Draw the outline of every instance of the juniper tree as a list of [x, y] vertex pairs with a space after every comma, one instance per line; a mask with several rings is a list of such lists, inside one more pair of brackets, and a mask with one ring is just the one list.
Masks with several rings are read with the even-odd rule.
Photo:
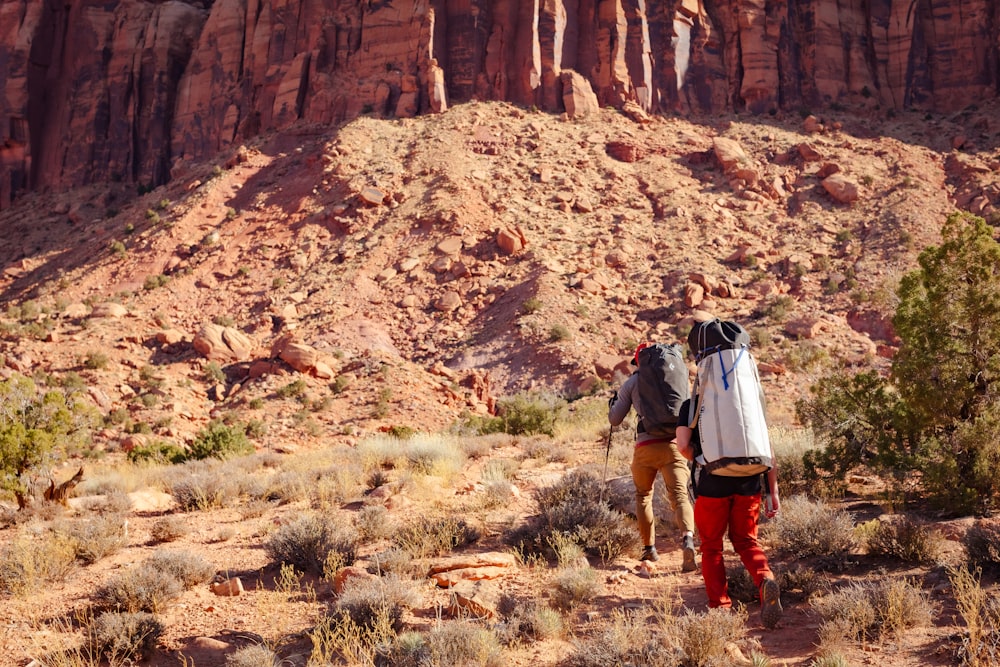
[[811, 458], [811, 465], [841, 474], [854, 463], [867, 462], [882, 473], [920, 470], [924, 488], [934, 500], [956, 512], [989, 512], [1000, 491], [1000, 477], [994, 473], [1000, 463], [1000, 328], [1000, 248], [991, 229], [981, 218], [965, 213], [953, 213], [942, 227], [942, 244], [926, 248], [918, 258], [919, 268], [903, 277], [898, 290], [899, 304], [892, 322], [901, 342], [887, 378], [870, 371], [851, 377], [832, 374], [812, 387], [812, 397], [797, 404], [799, 417], [828, 441], [827, 449]]

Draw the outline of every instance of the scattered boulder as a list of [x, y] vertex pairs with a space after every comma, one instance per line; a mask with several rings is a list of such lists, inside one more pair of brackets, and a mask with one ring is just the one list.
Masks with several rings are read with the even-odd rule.
[[375, 187], [366, 187], [360, 192], [358, 196], [361, 202], [369, 206], [380, 206], [388, 195], [380, 189]]
[[457, 617], [470, 615], [475, 618], [490, 619], [496, 616], [501, 593], [500, 587], [495, 582], [481, 581], [460, 581], [450, 589], [451, 597], [451, 603], [449, 607], [449, 614]]
[[104, 318], [117, 319], [123, 317], [128, 314], [127, 308], [121, 304], [109, 302], [107, 303], [96, 304], [90, 314], [90, 318]]
[[724, 137], [715, 137], [713, 140], [713, 149], [715, 156], [724, 172], [728, 173], [749, 163], [750, 161], [749, 157], [739, 143], [732, 139]]
[[239, 577], [236, 577], [215, 582], [211, 585], [211, 589], [214, 594], [218, 596], [229, 597], [240, 596], [244, 591], [244, 587]]
[[821, 183], [824, 188], [837, 202], [848, 204], [857, 200], [859, 195], [857, 184], [839, 172], [831, 175], [823, 179]]
[[194, 349], [208, 360], [220, 362], [245, 361], [251, 359], [254, 344], [251, 338], [237, 329], [212, 323], [203, 326], [192, 342]]
[[630, 141], [611, 141], [606, 144], [606, 151], [609, 156], [617, 160], [628, 163], [633, 163], [642, 159], [646, 155], [646, 150], [636, 142]]
[[517, 253], [527, 245], [527, 241], [522, 230], [518, 227], [512, 229], [504, 227], [498, 231], [496, 241], [501, 250], [506, 254], [511, 255]]
[[580, 118], [598, 112], [600, 107], [597, 97], [589, 81], [580, 74], [572, 70], [563, 70], [559, 76], [563, 87], [563, 103], [569, 118]]
[[462, 298], [456, 291], [448, 290], [434, 302], [434, 308], [439, 311], [446, 312], [451, 312], [457, 310], [462, 304]]

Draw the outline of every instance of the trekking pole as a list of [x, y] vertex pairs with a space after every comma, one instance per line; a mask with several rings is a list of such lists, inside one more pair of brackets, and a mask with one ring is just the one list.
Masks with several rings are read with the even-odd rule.
[[605, 464], [604, 465], [603, 479], [599, 496], [599, 504], [603, 504], [603, 495], [607, 482], [608, 466], [614, 426], [609, 426], [609, 431], [607, 440]]

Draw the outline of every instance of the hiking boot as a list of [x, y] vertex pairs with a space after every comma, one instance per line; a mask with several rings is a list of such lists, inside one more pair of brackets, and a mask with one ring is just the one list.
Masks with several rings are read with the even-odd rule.
[[655, 547], [651, 545], [644, 548], [640, 558], [641, 561], [649, 561], [653, 562], [657, 561], [659, 557]]
[[688, 572], [695, 571], [697, 568], [695, 557], [696, 553], [692, 535], [685, 535], [682, 544], [682, 551], [683, 555], [682, 572]]
[[764, 579], [760, 588], [761, 612], [761, 620], [765, 628], [772, 629], [776, 627], [781, 617], [783, 611], [780, 600], [780, 589], [776, 580], [771, 577]]

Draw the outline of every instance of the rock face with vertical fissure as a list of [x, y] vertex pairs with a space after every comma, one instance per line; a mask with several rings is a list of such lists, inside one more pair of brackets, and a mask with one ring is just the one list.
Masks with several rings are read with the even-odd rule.
[[299, 122], [333, 124], [366, 112], [393, 118], [445, 110], [448, 105], [476, 99], [502, 100], [559, 113], [587, 81], [601, 106], [637, 105], [647, 112], [697, 114], [732, 110], [765, 113], [847, 103], [885, 110], [911, 108], [950, 111], [997, 95], [1000, 75], [1000, 4], [989, 0], [914, 0], [907, 2], [721, 0], [710, 4], [699, 0], [538, 0], [532, 3], [503, 0], [361, 2], [357, 0], [217, 0], [210, 2], [116, 0], [66, 3], [7, 0], [0, 5], [0, 90], [0, 208], [28, 190], [69, 187], [104, 180], [123, 180], [145, 186], [161, 184], [187, 162], [206, 159], [257, 134]]

